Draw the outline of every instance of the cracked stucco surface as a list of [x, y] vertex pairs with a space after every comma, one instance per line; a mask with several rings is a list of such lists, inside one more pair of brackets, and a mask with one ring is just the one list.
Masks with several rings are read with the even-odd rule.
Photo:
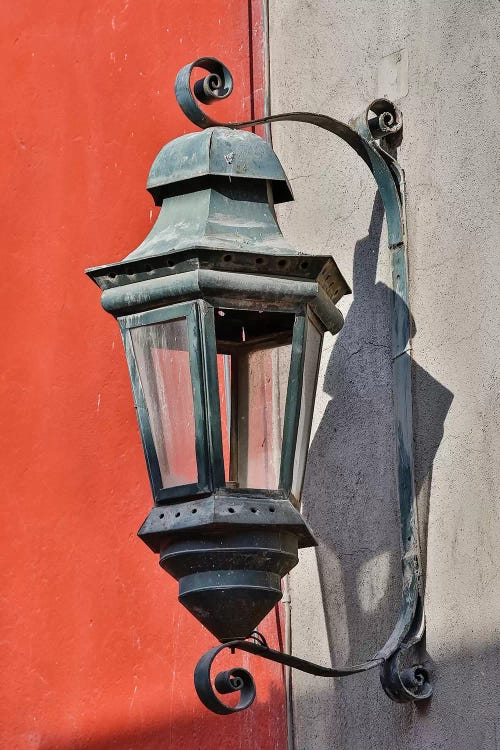
[[[416, 475], [426, 574], [427, 649], [436, 670], [435, 696], [428, 707], [393, 705], [381, 691], [376, 672], [334, 682], [295, 673], [293, 691], [297, 750], [355, 749], [500, 750], [500, 580], [498, 569], [500, 556], [499, 261], [500, 232], [499, 191], [500, 129], [499, 120], [500, 6], [498, 2], [343, 0], [270, 0], [272, 113], [293, 109], [323, 112], [347, 120], [377, 96], [379, 61], [400, 49], [408, 52], [408, 94], [399, 102], [404, 114], [404, 141], [399, 155], [407, 178], [411, 307], [414, 318], [414, 419]], [[388, 251], [380, 206], [370, 175], [359, 158], [332, 135], [302, 124], [273, 125], [274, 146], [291, 180], [296, 200], [277, 209], [285, 237], [303, 251], [332, 253], [355, 293], [343, 305], [347, 323], [339, 336], [325, 340], [303, 510], [321, 545], [305, 552], [291, 579], [294, 654], [326, 663], [365, 659], [385, 640], [396, 617], [399, 594], [399, 545], [393, 474]]]

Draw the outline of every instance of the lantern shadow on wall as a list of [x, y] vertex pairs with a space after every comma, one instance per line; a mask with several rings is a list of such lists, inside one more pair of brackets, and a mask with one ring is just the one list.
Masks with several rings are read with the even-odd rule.
[[[232, 123], [227, 127], [209, 119], [194, 97], [205, 103], [229, 96], [232, 89], [232, 75], [219, 61], [205, 57], [182, 69], [176, 79], [176, 96], [183, 111], [203, 131], [185, 135], [166, 145], [153, 162], [147, 187], [162, 211], [145, 241], [122, 261], [86, 271], [101, 288], [103, 307], [117, 318], [123, 336], [141, 434], [155, 504], [138, 534], [160, 558], [160, 565], [179, 581], [179, 600], [223, 643], [201, 658], [195, 671], [195, 686], [203, 703], [217, 713], [232, 713], [248, 707], [256, 694], [251, 674], [239, 668], [217, 674], [213, 688], [209, 669], [221, 648], [240, 649], [317, 675], [344, 676], [380, 666], [383, 689], [395, 701], [425, 700], [433, 692], [425, 669], [417, 663], [400, 669], [399, 656], [420, 641], [425, 631], [414, 491], [410, 369], [406, 346], [410, 333], [409, 309], [394, 303], [392, 311], [393, 377], [397, 455], [396, 467], [402, 548], [403, 592], [399, 618], [386, 644], [368, 662], [340, 668], [325, 668], [270, 649], [260, 635], [249, 641], [259, 622], [281, 598], [281, 578], [298, 563], [298, 549], [316, 543], [299, 510], [324, 331], [337, 333], [344, 323], [335, 303], [350, 290], [331, 255], [304, 255], [283, 239], [270, 204], [292, 199], [286, 176], [272, 148], [257, 135], [236, 129], [253, 123]], [[408, 295], [404, 211], [404, 179], [399, 165], [390, 154], [390, 138], [399, 138], [402, 125], [400, 113], [388, 100], [376, 100], [350, 126], [321, 114], [289, 113], [253, 122], [292, 120], [316, 125], [344, 139], [366, 163], [376, 180], [386, 211], [395, 300]], [[219, 695], [237, 691], [242, 694], [236, 707], [225, 706]], [[209, 74], [190, 89], [193, 69], [204, 68]]]
[[[367, 236], [356, 243], [353, 262], [353, 300], [342, 329], [336, 337], [324, 375], [323, 390], [330, 397], [310, 446], [303, 498], [303, 514], [321, 542], [316, 550], [318, 570], [326, 616], [326, 625], [332, 658], [339, 659], [347, 656], [352, 659], [373, 640], [382, 636], [394, 614], [395, 603], [400, 595], [398, 583], [399, 548], [394, 480], [393, 454], [391, 310], [398, 306], [398, 316], [411, 315], [411, 341], [417, 336], [417, 326], [404, 300], [385, 284], [376, 280], [384, 213], [382, 201], [377, 193]], [[422, 575], [425, 583], [427, 528], [433, 462], [443, 435], [445, 420], [454, 395], [412, 359], [412, 376], [414, 388], [415, 484], [420, 532]], [[299, 597], [302, 583], [299, 579], [294, 588]]]

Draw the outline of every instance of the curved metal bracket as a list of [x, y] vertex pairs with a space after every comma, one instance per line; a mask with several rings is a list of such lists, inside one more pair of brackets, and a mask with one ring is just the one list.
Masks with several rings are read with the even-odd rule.
[[[414, 481], [410, 343], [411, 331], [411, 315], [409, 306], [406, 238], [404, 172], [390, 152], [398, 144], [402, 134], [402, 115], [390, 100], [379, 99], [372, 102], [364, 112], [347, 124], [325, 115], [303, 112], [289, 112], [248, 121], [222, 123], [210, 118], [199, 106], [196, 100], [208, 105], [231, 94], [234, 81], [227, 67], [215, 58], [204, 57], [196, 60], [179, 71], [175, 84], [176, 99], [189, 120], [201, 128], [214, 127], [244, 128], [259, 124], [287, 121], [301, 122], [314, 125], [334, 134], [347, 143], [366, 163], [375, 178], [385, 209], [391, 258], [393, 293], [392, 315], [393, 369], [393, 385], [397, 458], [397, 485], [400, 513], [402, 560], [402, 597], [398, 620], [388, 640], [372, 660], [361, 665], [340, 669], [324, 668], [268, 648], [266, 644], [237, 641], [214, 648], [201, 659], [195, 670], [195, 683], [198, 694], [206, 706], [217, 713], [230, 713], [244, 709], [252, 702], [255, 692], [252, 677], [244, 670], [232, 670], [216, 677], [215, 686], [221, 692], [241, 690], [242, 697], [236, 708], [227, 707], [216, 697], [210, 682], [210, 667], [216, 655], [224, 648], [239, 649], [317, 675], [339, 677], [379, 666], [382, 686], [391, 699], [400, 702], [422, 700], [430, 697], [432, 689], [427, 672], [422, 666], [400, 668], [400, 656], [403, 651], [407, 652], [422, 639], [425, 628]], [[191, 86], [191, 76], [194, 68], [202, 68], [209, 74]]]
[[[343, 677], [380, 667], [381, 673], [384, 677], [384, 689], [391, 699], [398, 702], [416, 701], [430, 697], [432, 690], [427, 669], [420, 665], [401, 670], [399, 662], [399, 651], [386, 660], [378, 656], [364, 663], [343, 667], [325, 667], [269, 648], [263, 636], [259, 633], [253, 633], [254, 641], [246, 640], [235, 640], [210, 649], [197, 663], [194, 674], [195, 689], [202, 703], [214, 713], [229, 714], [244, 710], [251, 705], [256, 695], [255, 683], [252, 676], [246, 669], [238, 668], [219, 672], [212, 681], [211, 670], [213, 662], [220, 652], [228, 648], [233, 653], [237, 649], [286, 666], [320, 677]], [[240, 699], [233, 707], [222, 702], [216, 693], [226, 694], [240, 691]]]
[[[398, 185], [393, 176], [389, 164], [394, 160], [376, 144], [375, 137], [390, 136], [402, 129], [402, 119], [398, 109], [390, 102], [384, 99], [376, 100], [370, 104], [365, 113], [355, 120], [352, 127], [329, 116], [305, 112], [290, 112], [242, 122], [220, 122], [211, 118], [200, 108], [195, 99], [196, 92], [203, 91], [203, 102], [209, 104], [229, 96], [233, 87], [233, 79], [228, 69], [219, 61], [214, 58], [200, 58], [181, 69], [177, 75], [175, 85], [175, 92], [178, 103], [185, 115], [196, 125], [201, 128], [216, 127], [225, 127], [237, 129], [262, 124], [285, 121], [293, 121], [311, 124], [335, 134], [351, 146], [365, 162], [375, 177], [384, 205], [386, 213], [389, 239], [389, 244], [394, 245], [403, 241], [404, 229], [401, 200], [398, 191]], [[196, 68], [202, 68], [208, 71], [209, 75], [195, 83], [192, 92], [190, 82], [192, 71]], [[374, 118], [367, 119], [370, 112], [375, 114]], [[219, 88], [212, 87], [219, 82]]]

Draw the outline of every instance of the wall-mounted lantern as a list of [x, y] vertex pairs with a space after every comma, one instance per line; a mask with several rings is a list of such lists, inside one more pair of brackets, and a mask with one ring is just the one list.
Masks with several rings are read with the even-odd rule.
[[[420, 640], [424, 628], [415, 525], [411, 449], [402, 454], [411, 426], [403, 406], [396, 408], [398, 424], [398, 468], [403, 547], [404, 596], [400, 619], [389, 642], [370, 662], [341, 669], [322, 668], [268, 648], [254, 630], [281, 597], [281, 578], [298, 563], [298, 549], [316, 544], [299, 511], [309, 441], [323, 333], [340, 331], [343, 321], [335, 303], [350, 290], [331, 255], [305, 255], [288, 244], [279, 230], [271, 204], [293, 199], [282, 165], [269, 145], [257, 135], [236, 129], [245, 123], [218, 126], [196, 105], [195, 96], [205, 104], [232, 93], [231, 73], [217, 60], [203, 58], [181, 70], [176, 80], [176, 95], [185, 114], [204, 130], [175, 139], [162, 149], [151, 167], [147, 187], [161, 211], [152, 231], [140, 246], [120, 262], [86, 271], [102, 290], [102, 307], [116, 317], [122, 332], [154, 505], [138, 534], [159, 557], [161, 566], [179, 581], [179, 601], [222, 643], [199, 660], [194, 681], [200, 698], [213, 712], [228, 713], [248, 707], [256, 694], [252, 679], [246, 670], [236, 669], [216, 675], [214, 691], [210, 677], [210, 664], [223, 647], [237, 648], [317, 674], [340, 676], [379, 666], [385, 691], [396, 701], [429, 698], [431, 687], [423, 667], [399, 668], [399, 654]], [[400, 116], [388, 101], [372, 103], [376, 124], [365, 116], [353, 128], [326, 117], [301, 113], [271, 117], [265, 121], [292, 119], [316, 124], [344, 138], [359, 154], [372, 170], [384, 201], [400, 294], [407, 294], [401, 178], [396, 163], [375, 141], [400, 130]], [[217, 694], [241, 691], [237, 707], [225, 706]], [[204, 68], [209, 74], [190, 90], [190, 76], [194, 67]], [[394, 336], [403, 340], [410, 322], [397, 319]], [[394, 373], [406, 388], [406, 369]]]

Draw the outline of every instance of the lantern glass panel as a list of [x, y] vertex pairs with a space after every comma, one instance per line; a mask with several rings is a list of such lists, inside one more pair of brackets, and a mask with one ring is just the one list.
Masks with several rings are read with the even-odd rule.
[[188, 330], [186, 317], [130, 329], [134, 352], [150, 422], [152, 436], [159, 464], [162, 486], [166, 488], [196, 483], [198, 479], [195, 433], [195, 417], [190, 365]]
[[322, 335], [309, 317], [306, 322], [306, 335], [304, 356], [303, 375], [301, 398], [300, 413], [297, 434], [296, 448], [291, 491], [296, 499], [300, 500], [309, 445], [311, 429], [322, 344]]
[[226, 484], [235, 488], [277, 489], [279, 483], [285, 407], [289, 373], [294, 315], [279, 313], [258, 313], [246, 311], [216, 310], [215, 321], [222, 434]]

